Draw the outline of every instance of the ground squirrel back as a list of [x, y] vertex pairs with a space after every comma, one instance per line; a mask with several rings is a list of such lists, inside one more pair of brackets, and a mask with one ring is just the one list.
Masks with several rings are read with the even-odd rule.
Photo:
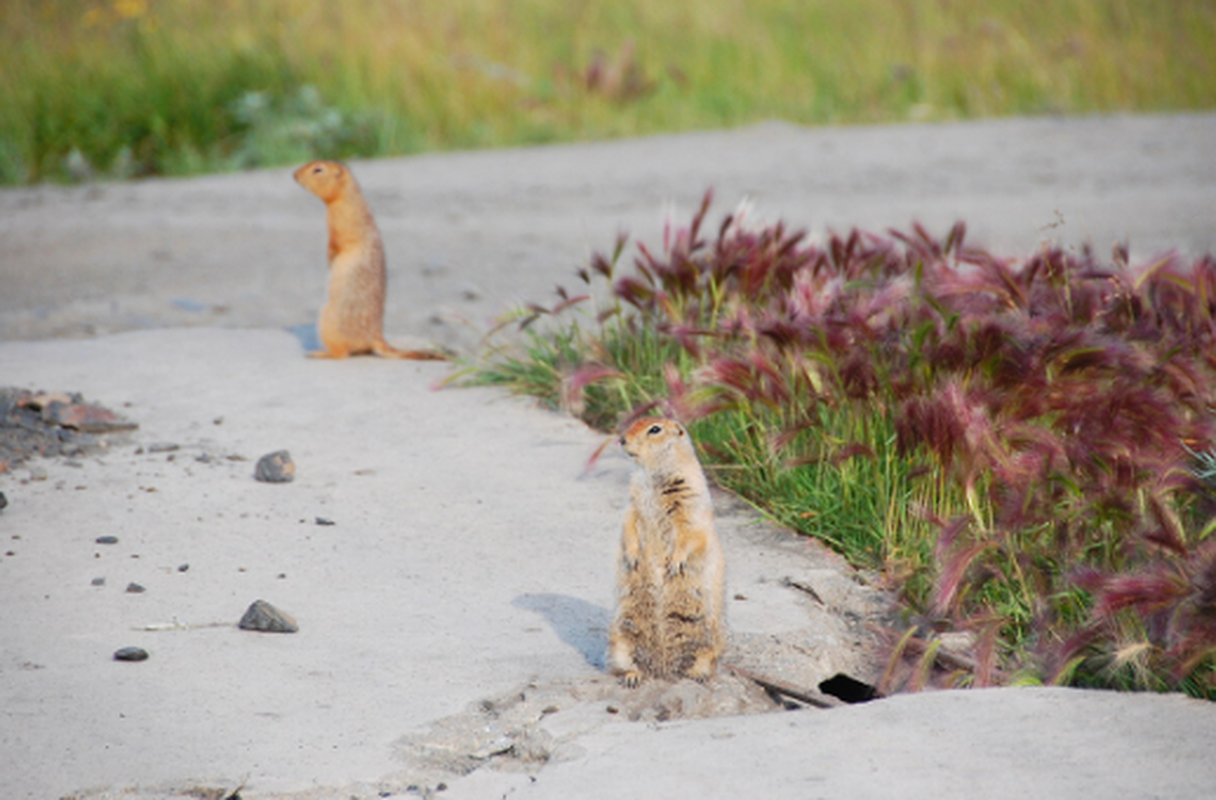
[[629, 686], [636, 686], [644, 676], [671, 679], [689, 677], [702, 681], [711, 677], [727, 640], [724, 622], [724, 558], [715, 530], [708, 486], [687, 431], [677, 421], [647, 417], [632, 424], [620, 439], [624, 450], [639, 465], [631, 481], [631, 503], [624, 520], [617, 567], [617, 610], [609, 632], [608, 666]]

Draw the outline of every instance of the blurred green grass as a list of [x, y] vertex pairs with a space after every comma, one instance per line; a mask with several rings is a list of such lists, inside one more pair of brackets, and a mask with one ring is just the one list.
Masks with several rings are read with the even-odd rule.
[[1054, 113], [1149, 112], [1216, 108], [1216, 4], [1209, 0], [992, 0], [700, 0], [592, 2], [588, 0], [214, 0], [6, 0], [0, 8], [0, 183], [206, 172], [290, 163], [308, 158], [392, 155], [438, 149], [491, 147], [734, 126], [772, 117], [807, 124], [868, 123]]

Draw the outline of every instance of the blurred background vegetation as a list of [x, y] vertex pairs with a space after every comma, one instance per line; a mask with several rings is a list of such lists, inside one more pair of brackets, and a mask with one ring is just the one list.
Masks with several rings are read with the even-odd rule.
[[805, 124], [875, 123], [1036, 114], [1167, 111], [1216, 108], [1216, 2], [1209, 0], [824, 0], [343, 0], [5, 0], [0, 6], [0, 184], [186, 174], [290, 163], [310, 158], [392, 155], [439, 149], [492, 147], [732, 126], [774, 117]]

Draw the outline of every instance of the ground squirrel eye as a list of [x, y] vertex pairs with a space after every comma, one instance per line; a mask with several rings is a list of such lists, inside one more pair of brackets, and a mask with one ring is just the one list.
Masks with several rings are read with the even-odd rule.
[[314, 174], [318, 174], [324, 171], [324, 170], [323, 166], [318, 165], [314, 167], [312, 171]]
[[647, 432], [650, 435], [654, 435], [660, 433], [662, 428], [657, 424], [650, 427]]

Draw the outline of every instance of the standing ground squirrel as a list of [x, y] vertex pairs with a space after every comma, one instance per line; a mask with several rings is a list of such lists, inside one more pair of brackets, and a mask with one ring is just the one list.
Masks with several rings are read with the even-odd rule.
[[667, 679], [687, 676], [702, 682], [711, 677], [727, 640], [724, 622], [724, 557], [714, 528], [712, 507], [707, 483], [687, 431], [677, 421], [646, 417], [632, 424], [620, 439], [623, 448], [639, 465], [631, 481], [631, 505], [625, 515], [617, 569], [617, 610], [609, 632], [608, 666], [629, 686], [636, 686], [644, 675]]
[[385, 254], [382, 239], [370, 210], [353, 175], [345, 166], [333, 161], [314, 161], [294, 171], [295, 180], [326, 203], [329, 236], [328, 253], [330, 272], [327, 303], [321, 309], [317, 332], [324, 349], [308, 353], [313, 358], [343, 358], [369, 352], [388, 358], [430, 360], [446, 358], [434, 351], [399, 350], [388, 345], [383, 336], [382, 329], [386, 292]]

